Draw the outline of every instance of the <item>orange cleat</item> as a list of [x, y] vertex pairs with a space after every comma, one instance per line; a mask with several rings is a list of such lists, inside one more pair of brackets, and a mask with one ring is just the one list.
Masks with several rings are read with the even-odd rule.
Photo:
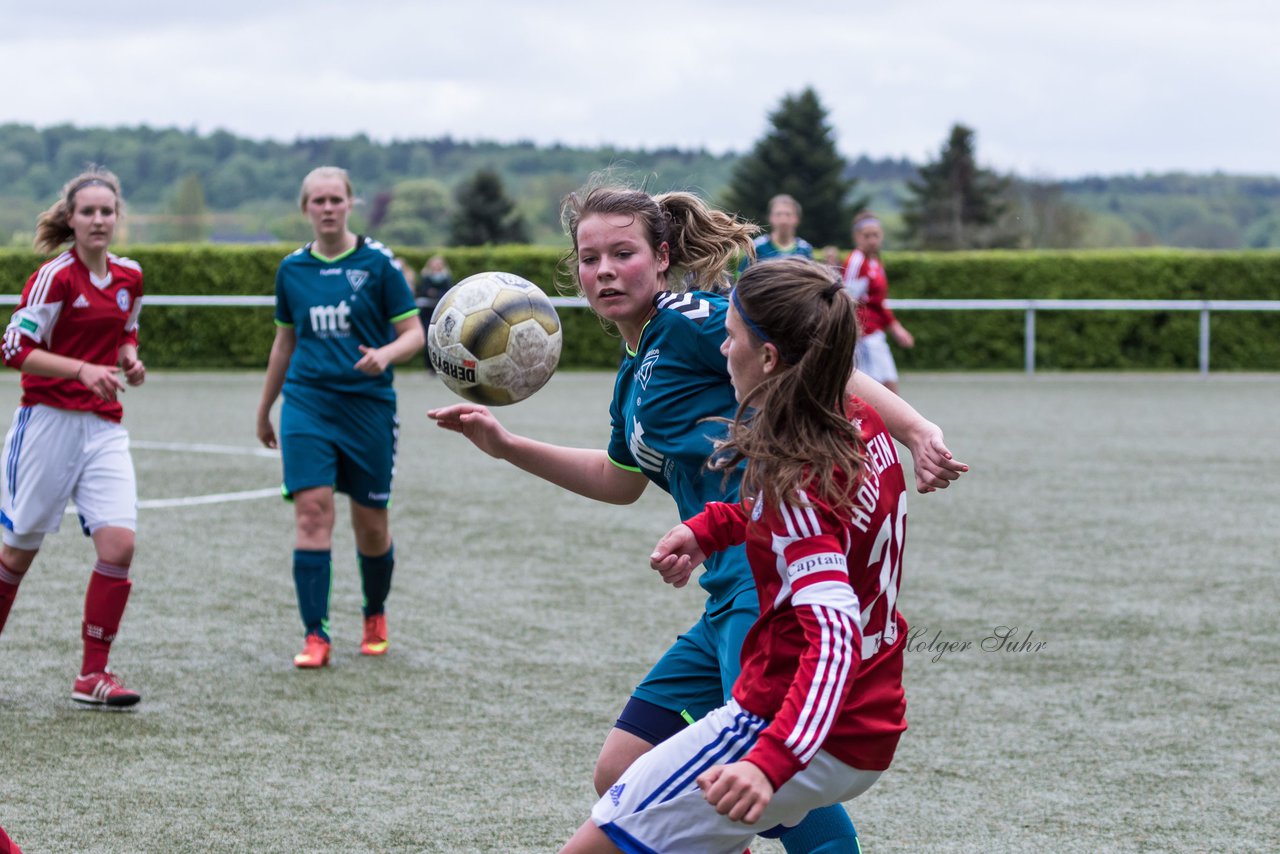
[[293, 658], [294, 667], [302, 669], [311, 669], [323, 667], [329, 665], [331, 646], [330, 642], [318, 634], [309, 634], [306, 638], [304, 650]]
[[386, 617], [385, 613], [365, 617], [363, 635], [360, 650], [363, 655], [377, 656], [385, 654], [388, 648]]

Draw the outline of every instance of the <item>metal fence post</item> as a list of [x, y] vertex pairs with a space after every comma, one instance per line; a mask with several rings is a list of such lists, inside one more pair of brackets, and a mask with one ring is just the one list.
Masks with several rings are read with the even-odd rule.
[[1206, 304], [1200, 311], [1199, 338], [1199, 371], [1201, 375], [1207, 377], [1209, 372], [1210, 328], [1210, 311]]
[[1035, 375], [1035, 333], [1036, 315], [1034, 306], [1028, 306], [1025, 313], [1024, 353], [1025, 371], [1027, 375], [1031, 376]]

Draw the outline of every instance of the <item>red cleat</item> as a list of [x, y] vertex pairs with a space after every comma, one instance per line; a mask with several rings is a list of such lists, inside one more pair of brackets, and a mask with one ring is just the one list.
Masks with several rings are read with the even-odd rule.
[[72, 699], [85, 704], [118, 708], [128, 707], [137, 704], [141, 698], [140, 693], [126, 688], [116, 675], [107, 670], [79, 676], [74, 683]]
[[312, 669], [327, 666], [329, 662], [331, 646], [330, 642], [318, 634], [309, 634], [306, 638], [304, 650], [293, 658], [294, 666], [301, 669]]

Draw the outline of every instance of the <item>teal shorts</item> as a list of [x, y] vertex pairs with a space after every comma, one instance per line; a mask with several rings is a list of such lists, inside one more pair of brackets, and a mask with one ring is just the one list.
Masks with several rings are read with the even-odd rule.
[[309, 488], [331, 486], [362, 506], [385, 509], [390, 501], [398, 438], [398, 424], [395, 401], [358, 395], [344, 394], [286, 384], [281, 412], [280, 442], [284, 475], [284, 494], [287, 499], [296, 493]]
[[759, 617], [760, 609], [755, 588], [750, 588], [739, 593], [726, 605], [714, 613], [704, 613], [696, 624], [678, 637], [675, 643], [655, 665], [633, 692], [633, 697], [679, 714], [687, 723], [699, 720], [709, 712], [724, 705], [741, 670], [741, 648], [747, 632]]

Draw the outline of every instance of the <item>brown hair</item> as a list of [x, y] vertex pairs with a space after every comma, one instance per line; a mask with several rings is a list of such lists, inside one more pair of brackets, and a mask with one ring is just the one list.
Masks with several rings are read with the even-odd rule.
[[305, 176], [300, 189], [299, 202], [300, 208], [305, 212], [310, 194], [307, 186], [315, 179], [337, 178], [343, 181], [348, 199], [353, 199], [354, 195], [352, 184], [347, 171], [341, 167], [331, 166], [322, 166], [314, 169]]
[[123, 213], [123, 203], [119, 179], [111, 172], [99, 166], [91, 166], [63, 186], [59, 200], [38, 216], [34, 247], [41, 252], [52, 252], [74, 238], [74, 230], [69, 221], [75, 210], [75, 197], [79, 190], [91, 186], [102, 186], [112, 191], [116, 198], [116, 210], [117, 216]]
[[[711, 467], [728, 472], [744, 458], [747, 462], [740, 493], [747, 502], [761, 494], [767, 506], [777, 507], [784, 503], [803, 505], [798, 492], [814, 482], [821, 499], [842, 511], [853, 505], [850, 487], [861, 477], [866, 448], [860, 434], [845, 415], [846, 386], [850, 377], [857, 338], [856, 308], [829, 267], [798, 257], [758, 263], [744, 272], [737, 284], [732, 302], [758, 347], [767, 341], [777, 348], [783, 364], [743, 398], [725, 440], [718, 446]], [[837, 468], [846, 480], [836, 482]]]
[[754, 257], [753, 237], [759, 231], [758, 227], [709, 206], [698, 197], [689, 192], [671, 192], [653, 196], [644, 191], [615, 186], [589, 186], [564, 197], [561, 208], [561, 221], [573, 244], [560, 260], [561, 277], [573, 289], [581, 290], [577, 275], [578, 227], [582, 220], [591, 215], [628, 215], [643, 222], [650, 246], [656, 254], [663, 242], [668, 244], [670, 269], [680, 268], [686, 275], [680, 277], [666, 275], [667, 280], [679, 284], [669, 289], [676, 290], [686, 286], [713, 290], [724, 277], [728, 263], [742, 252]]

